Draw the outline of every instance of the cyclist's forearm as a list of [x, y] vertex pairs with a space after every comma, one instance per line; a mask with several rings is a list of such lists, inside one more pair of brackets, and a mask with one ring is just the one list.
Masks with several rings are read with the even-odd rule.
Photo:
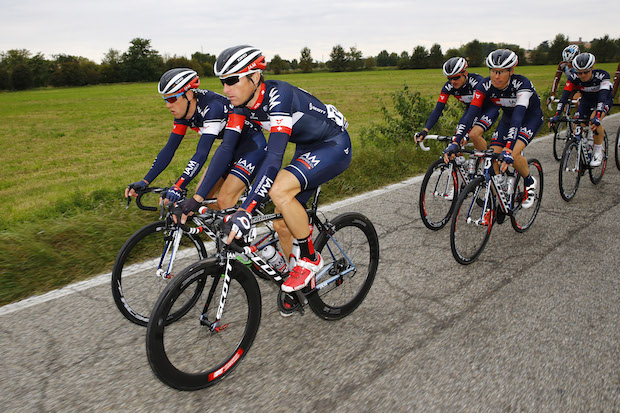
[[145, 175], [144, 180], [148, 182], [152, 182], [170, 163], [180, 143], [184, 136], [172, 133], [166, 145], [164, 146], [155, 159], [148, 173]]

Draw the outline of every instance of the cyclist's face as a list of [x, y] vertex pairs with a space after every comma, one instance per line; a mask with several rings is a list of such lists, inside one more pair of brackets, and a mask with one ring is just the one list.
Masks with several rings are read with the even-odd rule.
[[448, 79], [453, 87], [456, 89], [460, 89], [465, 83], [467, 79], [467, 71], [465, 72], [460, 74], [452, 77], [448, 77]]
[[514, 69], [491, 69], [490, 72], [491, 81], [494, 87], [501, 90], [505, 89], [508, 85], [510, 78], [513, 73]]
[[590, 81], [593, 75], [591, 69], [588, 70], [582, 71], [576, 71], [576, 73], [580, 80], [584, 82]]
[[186, 95], [193, 92], [189, 91], [185, 94], [176, 99], [176, 101], [172, 103], [165, 101], [166, 106], [177, 120], [185, 113], [187, 109], [187, 105], [189, 96]]
[[[255, 90], [259, 78], [260, 80], [260, 73], [256, 72], [248, 76], [241, 77], [238, 82], [232, 85], [224, 84], [223, 87], [223, 91], [234, 106], [238, 106], [244, 103], [251, 97]], [[252, 101], [248, 103], [249, 107], [253, 103]]]

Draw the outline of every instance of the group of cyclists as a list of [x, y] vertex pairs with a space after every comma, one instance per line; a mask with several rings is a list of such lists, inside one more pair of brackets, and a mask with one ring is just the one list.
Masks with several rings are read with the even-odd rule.
[[[227, 218], [230, 231], [227, 243], [250, 232], [250, 219], [256, 208], [268, 195], [284, 219], [273, 222], [288, 263], [289, 276], [281, 287], [284, 292], [295, 292], [313, 284], [314, 277], [323, 265], [323, 258], [313, 247], [311, 229], [304, 207], [314, 189], [345, 171], [353, 158], [346, 118], [332, 105], [324, 104], [307, 91], [280, 80], [265, 80], [263, 74], [267, 63], [260, 49], [245, 44], [226, 49], [218, 57], [213, 70], [223, 85], [223, 94], [199, 88], [200, 80], [196, 72], [188, 68], [174, 68], [163, 74], [158, 85], [158, 91], [174, 118], [171, 135], [143, 179], [128, 185], [124, 196], [137, 196], [136, 191], [149, 185], [169, 164], [189, 128], [201, 134], [196, 150], [179, 179], [167, 192], [165, 201], [175, 203], [181, 223], [198, 210], [205, 198], [217, 198], [216, 209], [232, 208], [247, 190], [247, 196], [236, 212]], [[502, 116], [489, 144], [495, 153], [501, 153], [496, 170], [505, 170], [510, 163], [524, 178], [525, 190], [522, 208], [532, 207], [536, 194], [537, 182], [529, 173], [528, 162], [522, 153], [544, 123], [540, 98], [530, 80], [514, 72], [519, 60], [515, 52], [499, 48], [488, 55], [485, 61], [491, 72], [488, 77], [469, 72], [467, 60], [462, 57], [449, 58], [443, 65], [443, 73], [447, 78], [436, 105], [423, 129], [415, 135], [421, 142], [438, 120], [451, 94], [466, 107], [456, 128], [453, 141], [444, 151], [445, 162], [455, 155], [469, 139], [478, 150], [487, 150], [487, 142], [482, 135]], [[613, 87], [608, 72], [594, 68], [595, 58], [591, 53], [580, 53], [576, 45], [565, 48], [552, 88], [553, 100], [562, 72], [568, 78], [550, 125], [555, 123], [568, 99], [576, 92], [582, 94], [575, 116], [590, 119], [590, 127], [597, 132], [591, 166], [601, 165], [603, 132], [601, 121], [608, 112], [618, 85], [620, 66]], [[194, 195], [182, 200], [183, 191], [202, 169], [216, 139], [222, 140], [201, 178]], [[295, 152], [289, 164], [280, 170], [288, 143], [295, 143]], [[267, 141], [261, 129], [269, 131]]]

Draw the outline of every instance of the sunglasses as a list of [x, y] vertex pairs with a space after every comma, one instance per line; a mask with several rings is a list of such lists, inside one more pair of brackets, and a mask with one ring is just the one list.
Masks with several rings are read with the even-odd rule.
[[227, 85], [231, 86], [238, 83], [242, 77], [247, 76], [255, 72], [247, 72], [238, 75], [234, 75], [224, 78], [220, 78], [222, 85]]
[[179, 97], [185, 94], [185, 92], [184, 91], [177, 94], [171, 96], [165, 97], [163, 97], [164, 100], [169, 103], [173, 103], [176, 102]]
[[458, 76], [447, 77], [448, 80], [451, 81], [461, 79], [459, 78], [463, 75], [456, 75]]
[[578, 76], [585, 75], [591, 72], [591, 70], [586, 70], [588, 71], [577, 71], [576, 73]]

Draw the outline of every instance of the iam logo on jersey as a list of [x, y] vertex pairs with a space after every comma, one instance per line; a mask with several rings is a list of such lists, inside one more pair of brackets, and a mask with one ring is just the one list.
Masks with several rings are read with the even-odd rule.
[[320, 160], [316, 158], [316, 156], [310, 154], [312, 153], [308, 152], [300, 156], [300, 157], [296, 159], [303, 164], [309, 169], [311, 169], [317, 166], [320, 162]]
[[240, 169], [248, 175], [251, 175], [254, 171], [255, 167], [252, 163], [247, 161], [244, 159], [240, 159], [235, 165], [235, 167]]

